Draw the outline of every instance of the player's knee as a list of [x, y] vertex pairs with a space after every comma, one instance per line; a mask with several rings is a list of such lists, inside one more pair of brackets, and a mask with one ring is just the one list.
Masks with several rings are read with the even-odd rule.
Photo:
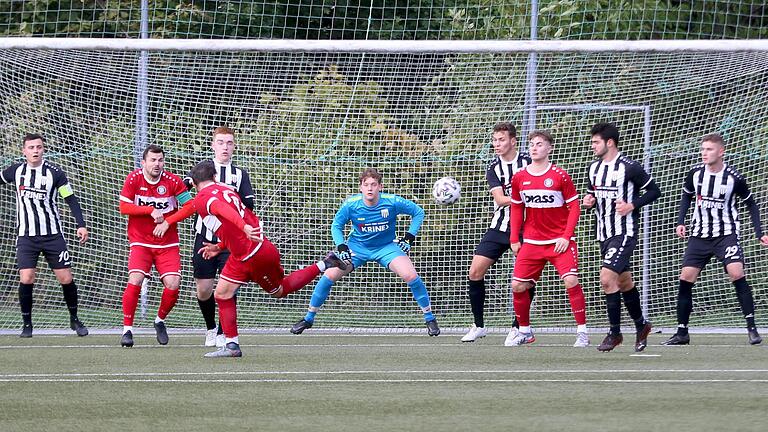
[[568, 275], [563, 279], [564, 283], [566, 289], [572, 288], [578, 285], [579, 284], [579, 280], [577, 276], [573, 275]]
[[511, 285], [512, 287], [513, 292], [517, 292], [518, 293], [523, 292], [529, 289], [534, 285], [529, 282], [519, 281], [517, 280], [513, 280]]
[[407, 283], [411, 283], [412, 282], [418, 278], [418, 273], [414, 272], [408, 272], [402, 275], [401, 274], [402, 279]]
[[473, 264], [470, 268], [468, 274], [469, 279], [474, 281], [478, 281], [484, 279], [486, 273], [486, 269], [479, 266], [477, 266]]
[[20, 283], [25, 284], [33, 284], [36, 282], [36, 278], [34, 274], [30, 275], [21, 275], [20, 278]]

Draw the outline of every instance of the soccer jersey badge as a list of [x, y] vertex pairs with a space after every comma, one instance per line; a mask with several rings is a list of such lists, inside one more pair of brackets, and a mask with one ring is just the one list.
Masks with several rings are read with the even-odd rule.
[[548, 178], [544, 180], [544, 185], [547, 187], [552, 187], [554, 182], [553, 181], [551, 178]]
[[167, 191], [166, 187], [162, 185], [159, 185], [157, 189], [157, 193], [161, 195], [164, 195]]
[[389, 215], [389, 210], [387, 209], [382, 209], [381, 211], [381, 215], [383, 218], [387, 218]]

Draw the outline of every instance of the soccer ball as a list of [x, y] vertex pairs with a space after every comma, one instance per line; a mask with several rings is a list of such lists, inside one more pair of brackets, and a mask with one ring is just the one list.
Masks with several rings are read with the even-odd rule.
[[435, 182], [433, 189], [433, 196], [437, 204], [444, 205], [449, 205], [459, 201], [461, 188], [459, 183], [454, 179], [450, 177], [443, 177]]

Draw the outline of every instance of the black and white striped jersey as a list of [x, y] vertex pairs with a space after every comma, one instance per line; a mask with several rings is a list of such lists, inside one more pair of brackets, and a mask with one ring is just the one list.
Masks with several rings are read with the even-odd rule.
[[[504, 195], [509, 197], [511, 188], [511, 179], [513, 175], [527, 166], [531, 161], [529, 156], [518, 151], [514, 158], [510, 161], [506, 161], [497, 156], [490, 162], [486, 172], [486, 178], [489, 185], [489, 190], [492, 191], [497, 188], [502, 188]], [[510, 206], [500, 206], [494, 202], [494, 213], [489, 228], [504, 232], [509, 232], [510, 216]]]
[[45, 160], [38, 167], [29, 166], [27, 162], [16, 163], [3, 170], [1, 174], [1, 180], [3, 184], [11, 183], [16, 186], [17, 214], [17, 235], [29, 237], [57, 234], [61, 233], [61, 226], [60, 217], [57, 205], [57, 194], [65, 198], [73, 194], [72, 189], [63, 170]]
[[[254, 193], [247, 171], [231, 163], [227, 165], [223, 165], [213, 159], [216, 170], [216, 181], [232, 188], [237, 192], [244, 205], [251, 211], [254, 207]], [[207, 242], [215, 243], [219, 241], [213, 232], [207, 228], [199, 214], [195, 218], [195, 230], [196, 234], [204, 237]], [[184, 179], [185, 183], [191, 184], [191, 178], [188, 177]]]
[[635, 203], [642, 190], [648, 188], [653, 182], [652, 178], [639, 163], [620, 153], [615, 159], [607, 162], [600, 159], [593, 161], [588, 168], [588, 181], [587, 192], [595, 197], [596, 201], [594, 208], [596, 219], [596, 237], [598, 241], [603, 241], [614, 236], [620, 235], [636, 237], [639, 231], [640, 215], [638, 204], [633, 212], [625, 216], [621, 216], [616, 209], [616, 205], [619, 200], [629, 203]]
[[686, 176], [683, 187], [683, 193], [689, 195], [695, 202], [693, 209], [691, 237], [708, 238], [719, 237], [734, 234], [738, 235], [740, 227], [736, 196], [746, 201], [750, 198], [751, 194], [745, 178], [733, 168], [725, 164], [722, 170], [716, 173], [709, 171], [704, 163], [700, 163], [693, 166]]

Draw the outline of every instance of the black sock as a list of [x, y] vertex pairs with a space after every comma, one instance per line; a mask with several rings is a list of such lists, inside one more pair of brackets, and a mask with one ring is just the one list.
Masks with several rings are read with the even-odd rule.
[[751, 329], [756, 327], [755, 323], [754, 312], [755, 311], [753, 295], [750, 285], [746, 282], [746, 277], [743, 277], [733, 282], [734, 287], [735, 286], [737, 297], [747, 324], [747, 328]]
[[607, 311], [611, 334], [617, 335], [621, 334], [621, 294], [618, 292], [609, 294], [605, 294]]
[[695, 283], [686, 281], [681, 279], [679, 282], [679, 288], [677, 302], [677, 306], [678, 334], [684, 335], [688, 333], [688, 327], [690, 315], [692, 311], [692, 290]]
[[202, 315], [205, 321], [206, 328], [209, 330], [216, 328], [215, 312], [216, 310], [216, 304], [213, 294], [208, 299], [204, 300], [197, 299]]
[[29, 284], [19, 283], [19, 302], [21, 310], [21, 313], [24, 325], [32, 325], [31, 316], [33, 302], [33, 298], [32, 295], [34, 284]]
[[484, 306], [486, 293], [484, 280], [474, 281], [469, 279], [468, 284], [468, 292], [475, 325], [478, 327], [484, 327]]
[[77, 318], [78, 308], [78, 293], [76, 284], [73, 281], [68, 284], [62, 284], [63, 295], [71, 318]]
[[646, 322], [643, 316], [640, 301], [640, 296], [638, 290], [634, 287], [628, 291], [622, 293], [623, 300], [627, 311], [629, 315], [634, 322], [637, 329], [641, 329], [645, 326]]

